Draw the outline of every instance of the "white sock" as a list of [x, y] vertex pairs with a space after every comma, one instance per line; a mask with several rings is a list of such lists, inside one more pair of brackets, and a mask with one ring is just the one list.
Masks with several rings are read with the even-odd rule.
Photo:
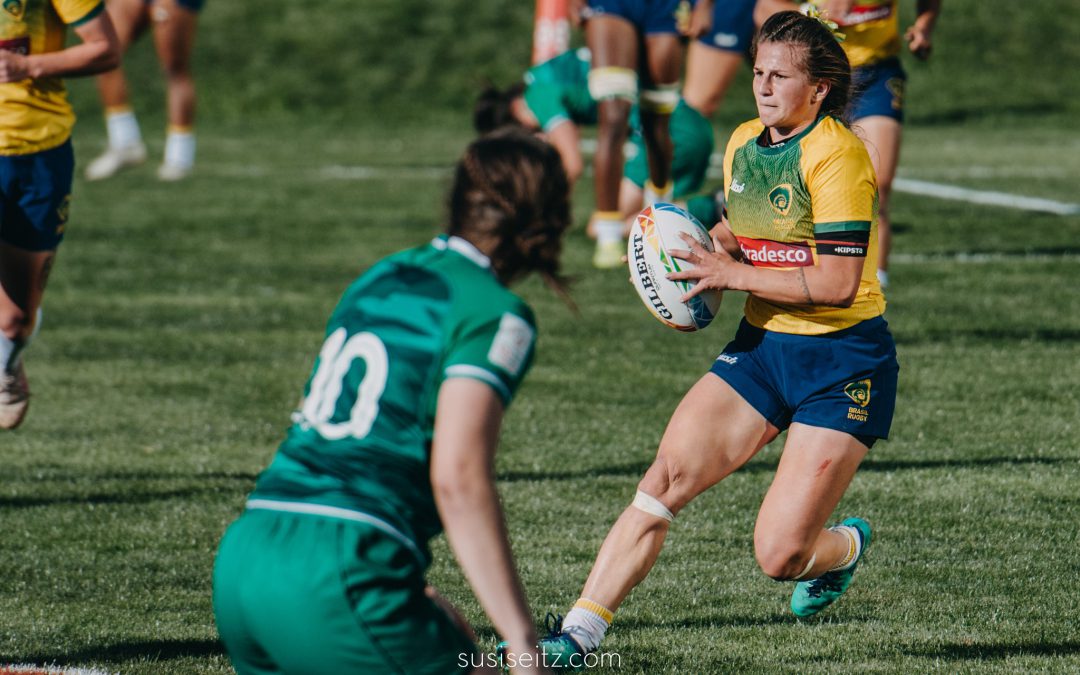
[[653, 184], [651, 180], [646, 180], [644, 188], [644, 202], [646, 206], [650, 206], [660, 202], [665, 202], [669, 203], [673, 201], [673, 192], [674, 184], [670, 181], [665, 187], [660, 188]]
[[850, 538], [850, 546], [848, 554], [843, 558], [833, 567], [828, 571], [837, 571], [849, 569], [856, 563], [860, 555], [863, 542], [861, 535], [857, 529], [853, 527], [844, 525], [840, 525], [830, 528], [830, 530], [844, 534]]
[[622, 241], [623, 237], [624, 223], [621, 218], [598, 217], [595, 221], [595, 228], [597, 236], [597, 242], [601, 244], [614, 241]]
[[562, 626], [563, 633], [572, 637], [582, 648], [587, 653], [595, 651], [598, 647], [611, 623], [612, 613], [597, 603], [581, 598], [565, 617]]
[[195, 133], [189, 129], [185, 130], [171, 128], [167, 133], [164, 158], [164, 164], [182, 168], [190, 168], [194, 165], [195, 157]]
[[13, 356], [16, 352], [16, 342], [0, 332], [0, 369], [7, 371]]
[[21, 359], [21, 355], [40, 330], [42, 318], [42, 310], [39, 306], [36, 313], [34, 325], [30, 335], [25, 338], [9, 338], [0, 332], [0, 371], [13, 372]]
[[108, 138], [108, 143], [111, 148], [123, 148], [142, 143], [141, 133], [136, 116], [129, 108], [106, 113], [106, 126]]
[[883, 289], [888, 287], [889, 281], [888, 273], [886, 270], [878, 269], [876, 273], [877, 279], [878, 277], [879, 284]]

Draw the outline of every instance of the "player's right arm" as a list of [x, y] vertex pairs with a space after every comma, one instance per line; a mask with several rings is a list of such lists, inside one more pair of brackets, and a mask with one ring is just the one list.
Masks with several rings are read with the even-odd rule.
[[120, 61], [120, 48], [118, 39], [108, 14], [100, 9], [92, 9], [87, 17], [72, 17], [74, 30], [80, 39], [80, 43], [58, 51], [25, 55], [8, 51], [0, 51], [0, 82], [14, 82], [30, 79], [92, 75], [110, 70], [118, 66]]
[[[495, 486], [494, 459], [504, 408], [503, 401], [491, 386], [478, 380], [463, 377], [446, 379], [439, 391], [431, 455], [431, 479], [437, 507], [450, 545], [478, 600], [500, 635], [509, 643], [509, 658], [523, 663], [523, 654], [537, 663], [536, 645], [537, 636], [513, 560], [502, 508]], [[514, 672], [531, 672], [529, 668], [519, 668]]]

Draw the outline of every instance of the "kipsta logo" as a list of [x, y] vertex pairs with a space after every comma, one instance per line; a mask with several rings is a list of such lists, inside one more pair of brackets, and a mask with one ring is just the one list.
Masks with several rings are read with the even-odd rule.
[[871, 380], [867, 379], [862, 381], [852, 382], [845, 386], [844, 390], [845, 394], [855, 402], [859, 406], [864, 408], [868, 406], [870, 399]]
[[791, 207], [793, 187], [789, 184], [783, 184], [773, 188], [768, 195], [769, 200], [774, 209], [782, 216], [786, 216], [790, 210]]

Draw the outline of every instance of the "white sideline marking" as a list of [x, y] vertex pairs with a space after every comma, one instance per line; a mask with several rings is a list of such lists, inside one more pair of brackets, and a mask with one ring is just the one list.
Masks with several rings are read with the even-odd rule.
[[[965, 188], [940, 183], [896, 177], [892, 187], [897, 191], [957, 201], [1063, 215], [1080, 215], [1080, 204], [1070, 203], [993, 191], [984, 191]], [[723, 153], [713, 153], [710, 157], [708, 177], [715, 180], [722, 178]], [[995, 168], [988, 167], [969, 167], [963, 170], [973, 177], [986, 177], [998, 175]], [[595, 153], [596, 141], [592, 139], [583, 139], [580, 144], [584, 153]], [[1042, 174], [1056, 177], [1063, 174], [1058, 169], [1048, 172], [1044, 170]], [[633, 149], [636, 153], [636, 147], [628, 143], [624, 150]]]
[[983, 191], [912, 179], [896, 178], [893, 184], [894, 190], [951, 200], [964, 201], [972, 203], [1063, 215], [1080, 215], [1080, 204], [1067, 203], [994, 191]]
[[[896, 177], [893, 186], [896, 191], [949, 200], [1066, 216], [1080, 214], [1080, 204], [994, 191], [984, 191], [927, 181]], [[323, 179], [353, 181], [399, 179], [442, 179], [452, 173], [452, 167], [432, 167], [410, 166], [388, 167], [357, 165], [329, 165], [321, 167], [315, 167], [304, 171], [308, 176]], [[285, 173], [296, 174], [296, 169], [283, 167], [279, 169], [265, 166], [247, 164], [243, 165], [202, 165], [212, 171], [225, 176], [249, 178], [256, 178]], [[722, 178], [722, 155], [715, 153], [710, 157], [710, 167], [707, 172], [708, 178], [716, 180]], [[586, 138], [582, 143], [583, 149], [588, 150], [595, 147], [595, 143]]]
[[911, 264], [938, 262], [946, 262], [960, 264], [977, 264], [1013, 261], [1034, 262], [1080, 261], [1080, 253], [1065, 252], [1061, 253], [1019, 253], [997, 252], [957, 252], [948, 254], [904, 253], [891, 253], [890, 258], [890, 263]]

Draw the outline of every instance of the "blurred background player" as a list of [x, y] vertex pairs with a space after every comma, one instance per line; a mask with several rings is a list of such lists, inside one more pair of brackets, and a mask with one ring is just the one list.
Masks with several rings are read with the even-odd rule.
[[[120, 58], [117, 36], [100, 0], [9, 0], [0, 14], [0, 143], [0, 389], [0, 428], [11, 429], [19, 425], [27, 412], [30, 392], [21, 355], [39, 326], [42, 297], [68, 217], [74, 164], [70, 135], [75, 119], [61, 78], [97, 74], [115, 66]], [[65, 49], [66, 25], [71, 25], [80, 42]]]
[[[580, 127], [597, 125], [599, 104], [590, 94], [588, 82], [592, 62], [587, 48], [565, 52], [526, 71], [523, 83], [501, 90], [491, 87], [481, 94], [474, 110], [474, 126], [478, 132], [485, 133], [506, 125], [515, 125], [543, 133], [545, 138], [558, 150], [572, 186], [585, 169], [580, 144]], [[712, 127], [704, 117], [680, 100], [671, 115], [669, 125], [673, 148], [672, 174], [673, 198], [682, 199], [699, 190], [705, 179], [714, 145]], [[618, 195], [618, 210], [623, 221], [636, 216], [643, 206], [648, 169], [638, 110], [635, 104], [629, 114], [629, 141], [638, 151], [625, 162]], [[595, 238], [594, 223], [590, 223], [590, 235]]]
[[[853, 94], [849, 116], [853, 129], [865, 142], [877, 175], [879, 194], [879, 236], [880, 248], [878, 276], [882, 285], [888, 285], [888, 266], [892, 234], [890, 211], [892, 185], [899, 160], [906, 74], [900, 62], [901, 38], [899, 31], [899, 0], [813, 0], [812, 4], [839, 27], [845, 38], [843, 46], [853, 68]], [[904, 35], [909, 50], [919, 59], [928, 59], [932, 46], [932, 33], [940, 10], [941, 0], [917, 0], [917, 18]]]
[[[594, 161], [596, 210], [592, 216], [598, 244], [592, 263], [601, 269], [622, 266], [624, 225], [618, 202], [620, 181], [623, 170], [623, 145], [628, 135], [631, 106], [638, 101], [649, 176], [644, 187], [644, 202], [671, 201], [673, 194], [672, 168], [673, 146], [667, 121], [679, 103], [679, 81], [683, 61], [681, 35], [697, 36], [708, 27], [701, 23], [711, 13], [703, 12], [692, 16], [690, 0], [576, 0], [572, 12], [585, 25], [585, 38], [592, 55], [592, 66], [588, 78], [589, 91], [598, 104], [599, 127]], [[711, 6], [712, 0], [698, 0]]]
[[[108, 0], [107, 7], [117, 31], [124, 53], [150, 24], [157, 54], [166, 78], [168, 124], [163, 161], [156, 174], [163, 181], [181, 180], [190, 174], [194, 166], [196, 144], [194, 130], [196, 91], [191, 69], [191, 57], [196, 31], [198, 14], [205, 0]], [[122, 169], [140, 164], [146, 159], [146, 150], [135, 113], [132, 109], [122, 66], [97, 78], [98, 89], [105, 112], [108, 143], [106, 150], [86, 167], [85, 173], [87, 180], [101, 180], [112, 176]]]
[[686, 75], [681, 97], [688, 104], [707, 118], [711, 118], [719, 107], [740, 66], [749, 55], [755, 29], [776, 12], [794, 9], [794, 4], [785, 0], [714, 0], [711, 7], [706, 3], [698, 3], [693, 10], [695, 14], [712, 11], [711, 17], [698, 19], [698, 24], [711, 26], [706, 32], [691, 42], [687, 50]]
[[455, 673], [485, 665], [466, 623], [423, 579], [431, 558], [428, 541], [443, 530], [481, 606], [514, 655], [535, 657], [536, 634], [513, 562], [494, 476], [494, 458], [503, 414], [534, 359], [535, 325], [531, 308], [505, 287], [535, 271], [558, 292], [564, 293], [559, 267], [562, 234], [569, 225], [568, 184], [557, 153], [549, 144], [521, 131], [487, 135], [472, 143], [458, 164], [451, 193], [448, 231], [427, 244], [379, 261], [349, 287], [329, 321], [326, 336], [294, 423], [270, 466], [260, 476], [243, 515], [226, 531], [214, 566], [214, 606], [220, 636], [238, 673]]
[[609, 531], [576, 604], [553, 635], [542, 640], [542, 648], [561, 664], [597, 649], [622, 601], [655, 565], [674, 517], [691, 501], [746, 463], [785, 428], [788, 432], [776, 472], [757, 514], [753, 540], [758, 565], [772, 579], [797, 582], [790, 600], [793, 613], [803, 617], [819, 613], [843, 595], [872, 536], [869, 524], [859, 517], [825, 528], [867, 452], [878, 438], [887, 438], [894, 411], [898, 370], [895, 345], [882, 315], [886, 304], [876, 278], [875, 175], [864, 145], [842, 122], [848, 100], [851, 71], [843, 50], [824, 23], [794, 11], [777, 13], [761, 27], [754, 61], [754, 91], [759, 117], [738, 127], [725, 148], [725, 189], [730, 220], [713, 228], [717, 251], [709, 252], [686, 237], [690, 249], [671, 253], [694, 264], [693, 270], [669, 274], [670, 279], [696, 281], [688, 297], [708, 289], [745, 291], [748, 295], [740, 328], [709, 370], [684, 396], [666, 428], [655, 459], [638, 486], [636, 496]]

